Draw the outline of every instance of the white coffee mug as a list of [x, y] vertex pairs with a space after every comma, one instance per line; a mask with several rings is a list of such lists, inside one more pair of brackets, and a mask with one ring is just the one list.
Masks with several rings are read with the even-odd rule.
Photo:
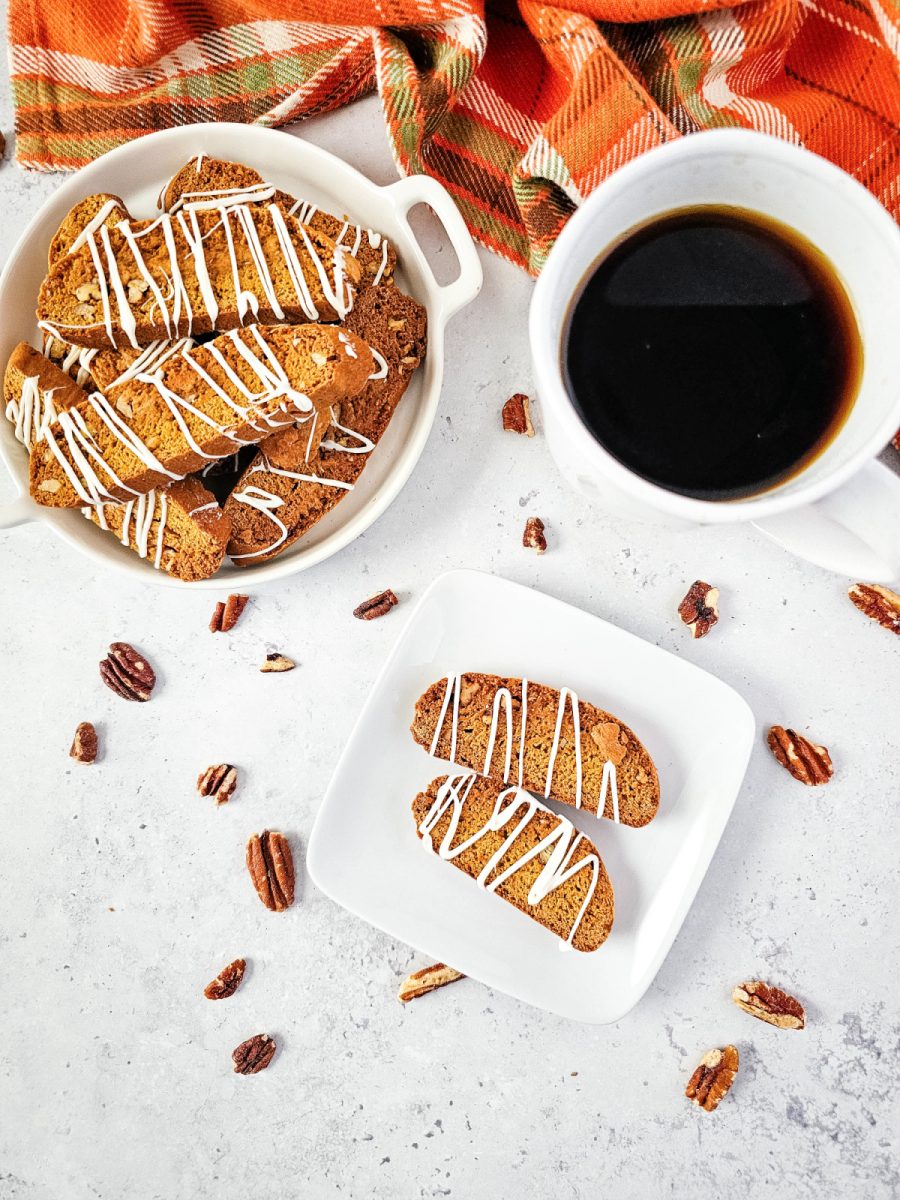
[[[569, 221], [550, 254], [535, 289], [530, 312], [530, 336], [533, 364], [548, 444], [562, 473], [611, 512], [677, 526], [747, 521], [794, 554], [821, 566], [864, 581], [890, 582], [900, 576], [900, 477], [876, 458], [900, 427], [900, 228], [868, 191], [835, 165], [795, 145], [752, 131], [729, 129], [694, 134], [652, 150], [622, 167], [595, 190]], [[822, 453], [782, 485], [740, 500], [711, 501], [682, 496], [644, 479], [613, 457], [584, 425], [567, 392], [562, 367], [564, 327], [573, 297], [593, 264], [635, 227], [672, 210], [706, 204], [735, 206], [767, 215], [800, 232], [826, 256], [843, 282], [855, 312], [864, 354], [858, 394], [844, 425]]]

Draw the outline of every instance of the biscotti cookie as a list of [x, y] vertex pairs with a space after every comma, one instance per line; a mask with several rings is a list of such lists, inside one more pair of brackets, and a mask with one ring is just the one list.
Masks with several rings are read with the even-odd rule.
[[412, 807], [417, 833], [427, 848], [560, 937], [563, 943], [585, 953], [594, 951], [605, 941], [613, 925], [614, 901], [612, 886], [596, 847], [569, 822], [523, 791], [470, 773], [436, 778], [414, 801]]
[[543, 796], [631, 826], [644, 826], [655, 816], [659, 803], [658, 777], [653, 761], [634, 733], [619, 719], [579, 699], [570, 689], [557, 690], [528, 680], [477, 673], [465, 673], [436, 681], [417, 701], [411, 731], [416, 741], [432, 754], [505, 783], [514, 783]]
[[317, 455], [312, 458], [297, 430], [284, 430], [265, 440], [228, 499], [225, 508], [233, 524], [228, 553], [237, 566], [251, 566], [279, 554], [305, 534], [353, 489], [368, 461], [371, 452], [382, 437], [418, 363], [426, 352], [426, 317], [424, 308], [395, 288], [374, 287], [361, 292], [347, 323], [380, 355], [381, 363], [362, 391], [335, 408], [335, 421]]
[[3, 384], [5, 415], [14, 425], [16, 438], [30, 451], [37, 440], [45, 423], [55, 418], [58, 412], [74, 407], [87, 398], [85, 391], [57, 366], [27, 343], [21, 342], [13, 350], [5, 368]]
[[325, 410], [363, 387], [375, 363], [367, 345], [353, 334], [333, 326], [309, 325], [301, 326], [256, 326], [234, 331], [169, 358], [152, 374], [141, 373], [103, 394], [93, 393], [71, 411], [61, 413], [43, 428], [43, 436], [31, 452], [30, 493], [40, 503], [55, 507], [72, 507], [109, 501], [126, 501], [201, 468], [210, 461], [233, 454], [240, 446], [258, 442], [276, 429], [299, 420], [315, 421], [316, 410]]
[[320, 231], [307, 228], [275, 204], [224, 203], [212, 209], [199, 202], [149, 221], [122, 219], [111, 226], [85, 227], [83, 240], [54, 262], [39, 291], [37, 315], [42, 331], [72, 344], [101, 348], [140, 347], [159, 340], [237, 328], [254, 322], [270, 324], [341, 320], [350, 310], [361, 270], [355, 259]]
[[101, 528], [110, 532], [155, 568], [183, 581], [196, 581], [212, 577], [222, 564], [230, 532], [230, 523], [212, 493], [196, 478], [189, 477], [135, 498], [126, 504], [103, 504], [84, 507], [83, 513]]
[[89, 234], [97, 231], [102, 226], [112, 226], [128, 216], [127, 208], [120, 197], [106, 193], [98, 193], [87, 196], [69, 211], [51, 240], [48, 252], [48, 268], [52, 268], [56, 261], [83, 243]]
[[386, 238], [376, 231], [363, 228], [328, 212], [307, 201], [296, 199], [267, 182], [259, 172], [245, 165], [200, 155], [180, 169], [163, 191], [158, 205], [165, 211], [175, 212], [186, 204], [230, 202], [236, 200], [246, 203], [276, 203], [285, 211], [294, 214], [307, 227], [319, 230], [352, 254], [361, 266], [360, 286], [392, 283], [396, 262], [396, 253]]

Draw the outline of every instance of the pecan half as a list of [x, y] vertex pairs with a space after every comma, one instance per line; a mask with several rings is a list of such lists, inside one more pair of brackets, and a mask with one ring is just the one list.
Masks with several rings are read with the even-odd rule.
[[833, 766], [828, 750], [823, 746], [815, 744], [792, 730], [776, 725], [771, 727], [767, 737], [769, 747], [777, 760], [794, 778], [808, 786], [826, 784], [833, 774]]
[[110, 645], [108, 657], [99, 664], [101, 678], [108, 687], [126, 700], [148, 702], [156, 682], [155, 673], [147, 660], [128, 644], [123, 642], [115, 642]]
[[543, 521], [537, 517], [529, 517], [526, 522], [523, 537], [523, 547], [534, 550], [538, 554], [546, 553], [547, 548], [547, 542], [545, 534], [545, 527]]
[[364, 601], [353, 610], [353, 617], [364, 620], [372, 620], [387, 614], [391, 608], [398, 604], [398, 599], [392, 590], [388, 589]]
[[224, 763], [209, 767], [197, 777], [197, 790], [201, 796], [214, 798], [217, 805], [227, 803], [235, 792], [237, 781], [237, 768], [230, 764]]
[[860, 611], [893, 633], [900, 634], [900, 595], [884, 586], [856, 583], [848, 591], [849, 598]]
[[504, 430], [531, 437], [535, 434], [530, 415], [530, 400], [528, 396], [520, 392], [510, 397], [504, 404], [502, 410], [502, 424]]
[[398, 998], [402, 1003], [406, 1003], [421, 996], [455, 981], [465, 978], [463, 974], [442, 963], [435, 963], [408, 976], [399, 987]]
[[759, 1019], [777, 1027], [797, 1030], [805, 1028], [805, 1014], [803, 1006], [792, 996], [777, 988], [773, 988], [761, 981], [749, 981], [736, 986], [732, 993], [732, 999], [742, 1010]]
[[94, 725], [89, 722], [81, 722], [77, 727], [72, 745], [69, 753], [72, 758], [82, 763], [91, 764], [95, 762], [98, 752], [98, 738]]
[[215, 610], [209, 624], [210, 632], [230, 632], [236, 625], [249, 600], [249, 596], [240, 594], [230, 594], [225, 602], [217, 602]]
[[739, 1055], [736, 1046], [728, 1045], [721, 1049], [713, 1049], [705, 1055], [691, 1077], [685, 1090], [686, 1097], [706, 1111], [714, 1111], [733, 1083], [739, 1067]]
[[275, 1054], [276, 1046], [274, 1039], [266, 1034], [258, 1034], [241, 1043], [232, 1053], [235, 1074], [249, 1075], [257, 1073], [267, 1068], [270, 1064]]
[[285, 655], [277, 652], [272, 652], [267, 654], [266, 659], [260, 667], [260, 671], [264, 673], [271, 672], [286, 672], [292, 670], [296, 667], [296, 663]]
[[260, 899], [269, 910], [280, 912], [291, 906], [294, 899], [295, 878], [293, 858], [289, 843], [281, 832], [267, 830], [260, 834], [254, 834], [247, 843], [246, 854], [247, 868]]
[[246, 964], [244, 959], [239, 958], [227, 965], [204, 989], [204, 996], [211, 1000], [219, 1000], [232, 996], [240, 985], [245, 974]]
[[697, 580], [692, 584], [677, 610], [682, 621], [690, 628], [692, 635], [695, 639], [705, 636], [718, 621], [718, 610], [717, 606], [720, 593], [718, 589], [701, 580]]

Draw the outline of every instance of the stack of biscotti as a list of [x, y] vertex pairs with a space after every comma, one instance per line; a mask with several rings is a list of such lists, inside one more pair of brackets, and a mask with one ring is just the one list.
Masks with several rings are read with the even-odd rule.
[[[177, 578], [190, 581], [211, 577], [222, 565], [231, 525], [212, 494], [196, 479], [184, 479], [132, 499], [128, 504], [85, 505], [82, 512], [100, 527], [113, 533], [121, 542], [155, 567]], [[26, 343], [19, 343], [9, 358], [3, 380], [5, 412], [15, 427], [17, 437], [29, 451], [40, 434], [45, 422], [84, 403], [86, 392], [49, 360]]]
[[200, 347], [185, 350], [165, 360], [153, 374], [140, 374], [111, 388], [106, 396], [97, 392], [46, 424], [30, 458], [30, 491], [37, 502], [54, 507], [76, 507], [89, 502], [124, 501], [202, 468], [207, 462], [233, 454], [240, 446], [260, 441], [278, 427], [303, 419], [315, 423], [316, 414], [362, 389], [375, 363], [366, 344], [352, 334], [327, 325], [255, 326], [227, 333]]
[[596, 847], [567, 821], [518, 788], [509, 788], [473, 774], [437, 777], [413, 800], [412, 809], [417, 834], [426, 847], [554, 933], [563, 942], [584, 953], [596, 950], [606, 939], [613, 925], [614, 899], [611, 884]]
[[[232, 494], [254, 445], [263, 444], [231, 508], [240, 514], [242, 537], [251, 519], [266, 559], [296, 542], [353, 487], [425, 351], [424, 311], [398, 292], [386, 302], [398, 260], [385, 236], [286, 193], [250, 167], [200, 154], [177, 172], [159, 197], [160, 216], [140, 221], [113, 192], [86, 196], [66, 214], [48, 247], [48, 271], [37, 302], [45, 356], [30, 360], [28, 378], [16, 382], [14, 361], [8, 374], [15, 402], [6, 409], [22, 439], [31, 442], [30, 487], [34, 499], [46, 506], [83, 509], [101, 526], [131, 545], [134, 529], [141, 531], [135, 549], [156, 567], [172, 561], [163, 531], [187, 514], [192, 525], [216, 520], [215, 539], [230, 528], [230, 515], [216, 516], [211, 498], [198, 506], [191, 481], [212, 477], [221, 504]], [[385, 346], [373, 359], [360, 332], [372, 325]], [[261, 531], [268, 525], [287, 534], [273, 547]], [[379, 297], [354, 314], [354, 301], [370, 292]], [[55, 367], [67, 378], [65, 384], [45, 377]], [[269, 518], [276, 505], [289, 525]], [[215, 555], [198, 554], [204, 572]], [[253, 554], [235, 560], [247, 566], [259, 561]]]
[[275, 556], [306, 534], [354, 488], [373, 450], [383, 436], [414, 371], [424, 357], [426, 341], [425, 309], [394, 287], [377, 286], [361, 293], [345, 327], [363, 338], [379, 358], [379, 367], [360, 391], [332, 408], [333, 423], [327, 437], [313, 454], [308, 439], [295, 429], [278, 432], [260, 444], [259, 453], [240, 477], [224, 508], [233, 523], [228, 553], [237, 566], [251, 566]]
[[438, 778], [412, 802], [417, 834], [431, 850], [548, 928], [576, 949], [595, 950], [609, 934], [613, 917], [613, 891], [596, 847], [531, 793], [631, 826], [647, 825], [659, 807], [658, 773], [648, 752], [630, 728], [609, 713], [583, 701], [569, 688], [558, 689], [523, 679], [467, 671], [435, 682], [417, 699], [411, 731], [416, 742], [433, 755], [467, 769], [465, 774]]
[[259, 172], [245, 165], [201, 155], [189, 162], [175, 174], [160, 196], [159, 205], [165, 212], [176, 212], [186, 205], [201, 203], [214, 204], [239, 198], [246, 203], [275, 203], [285, 212], [295, 216], [305, 227], [318, 230], [350, 253], [359, 263], [361, 271], [358, 287], [391, 283], [396, 265], [396, 253], [386, 237], [377, 232], [354, 224], [347, 218], [342, 219], [301, 198], [296, 198], [268, 183]]

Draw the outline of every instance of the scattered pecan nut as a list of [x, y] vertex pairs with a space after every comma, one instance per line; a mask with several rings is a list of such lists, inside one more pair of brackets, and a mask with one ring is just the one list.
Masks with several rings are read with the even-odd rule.
[[108, 657], [99, 664], [101, 678], [108, 687], [126, 700], [148, 702], [156, 682], [155, 673], [147, 660], [128, 644], [123, 642], [115, 642], [110, 645]]
[[276, 1046], [274, 1039], [266, 1034], [258, 1034], [241, 1043], [232, 1053], [235, 1074], [249, 1075], [257, 1073], [267, 1068], [270, 1064], [275, 1054]]
[[868, 617], [876, 621], [885, 628], [896, 634], [900, 634], [900, 595], [881, 585], [857, 583], [852, 586], [847, 593], [855, 606]]
[[891, 443], [896, 450], [900, 451], [900, 429], [894, 436]]
[[295, 880], [293, 857], [289, 843], [281, 832], [267, 830], [260, 834], [254, 834], [247, 843], [246, 854], [247, 868], [260, 899], [269, 910], [280, 912], [290, 907], [294, 900]]
[[535, 433], [530, 414], [530, 400], [528, 396], [520, 392], [510, 397], [504, 404], [502, 410], [502, 423], [504, 431], [508, 431], [533, 438]]
[[732, 999], [742, 1010], [759, 1019], [780, 1028], [799, 1030], [805, 1028], [805, 1012], [803, 1006], [792, 996], [777, 988], [772, 987], [761, 981], [749, 981], [736, 986], [732, 993]]
[[713, 1049], [705, 1055], [691, 1077], [685, 1090], [686, 1097], [706, 1111], [714, 1111], [733, 1083], [739, 1067], [739, 1055], [736, 1046], [728, 1045], [721, 1049]]
[[246, 963], [244, 959], [239, 958], [224, 967], [217, 977], [210, 982], [204, 990], [204, 996], [211, 1000], [219, 1000], [232, 996], [240, 985], [243, 979], [246, 967]]
[[271, 672], [286, 672], [294, 669], [297, 665], [293, 660], [282, 654], [277, 652], [272, 652], [267, 654], [266, 658], [260, 667], [260, 671], [264, 673]]
[[98, 752], [98, 738], [94, 725], [89, 722], [81, 722], [77, 727], [70, 751], [70, 757], [82, 763], [91, 764], [95, 762]]
[[545, 527], [543, 521], [537, 517], [529, 517], [526, 522], [523, 537], [523, 547], [534, 550], [538, 554], [546, 553], [547, 548], [547, 542], [545, 534]]
[[828, 750], [823, 746], [813, 743], [793, 730], [776, 725], [771, 727], [767, 737], [769, 747], [777, 760], [796, 779], [808, 786], [826, 784], [833, 774], [833, 766]]
[[388, 589], [364, 601], [353, 610], [353, 617], [364, 620], [372, 620], [387, 614], [391, 608], [398, 604], [398, 599], [392, 590]]
[[406, 1003], [450, 983], [465, 978], [463, 974], [442, 963], [435, 963], [408, 976], [399, 987], [398, 998], [402, 1003]]
[[237, 782], [237, 768], [230, 764], [224, 763], [209, 767], [197, 777], [197, 790], [201, 796], [213, 798], [218, 806], [228, 802], [234, 793]]
[[682, 621], [687, 625], [695, 639], [705, 636], [718, 621], [718, 608], [719, 590], [700, 579], [692, 584], [677, 610]]
[[230, 632], [236, 625], [249, 600], [249, 596], [240, 594], [230, 594], [225, 602], [217, 602], [215, 610], [209, 624], [210, 632]]

